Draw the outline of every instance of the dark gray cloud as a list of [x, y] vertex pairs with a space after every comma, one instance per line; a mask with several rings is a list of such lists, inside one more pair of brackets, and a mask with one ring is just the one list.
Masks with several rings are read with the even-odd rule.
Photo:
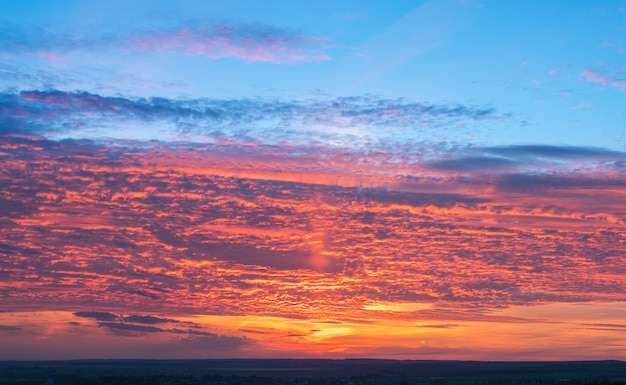
[[136, 315], [130, 315], [123, 318], [128, 322], [135, 323], [148, 324], [171, 323], [171, 322], [178, 323], [179, 321], [172, 319], [161, 318], [152, 316]]
[[626, 158], [626, 153], [602, 148], [592, 147], [566, 146], [536, 145], [512, 145], [508, 146], [483, 147], [478, 150], [490, 154], [511, 158], [542, 158], [559, 159], [612, 158]]
[[519, 163], [513, 160], [504, 158], [486, 157], [475, 156], [471, 157], [464, 157], [453, 159], [448, 159], [431, 162], [428, 165], [431, 169], [447, 171], [481, 171], [490, 170], [509, 169], [518, 165]]
[[124, 291], [130, 294], [133, 294], [148, 298], [152, 300], [159, 300], [159, 295], [145, 291], [145, 290], [131, 289], [129, 289]]
[[99, 322], [98, 326], [107, 329], [114, 334], [125, 336], [130, 336], [147, 333], [170, 333], [179, 335], [188, 340], [194, 340], [199, 339], [206, 342], [210, 341], [214, 343], [223, 341], [229, 344], [237, 340], [244, 343], [245, 338], [223, 336], [213, 333], [190, 329], [185, 329], [175, 328], [167, 329], [154, 326], [140, 325], [123, 322]]
[[0, 325], [0, 332], [5, 331], [10, 332], [14, 332], [21, 331], [23, 327], [19, 326], [14, 326], [4, 325]]
[[499, 176], [496, 181], [496, 185], [499, 191], [520, 192], [529, 192], [537, 190], [575, 188], [593, 188], [626, 187], [626, 181], [621, 177], [613, 178], [595, 178], [591, 176], [561, 175], [541, 174], [508, 174]]
[[618, 170], [626, 159], [626, 153], [603, 148], [592, 147], [537, 145], [511, 145], [509, 146], [479, 147], [470, 147], [451, 154], [449, 158], [432, 161], [426, 164], [429, 169], [458, 172], [496, 172], [509, 171], [540, 166], [557, 166], [571, 162], [587, 162], [604, 164]]
[[[95, 311], [82, 311], [73, 313], [75, 316], [85, 318], [96, 320], [99, 327], [105, 328], [116, 334], [125, 335], [134, 335], [138, 333], [171, 333], [192, 336], [200, 336], [217, 337], [217, 334], [199, 330], [200, 326], [190, 322], [181, 322], [177, 320], [146, 315], [119, 315], [107, 312]], [[153, 325], [160, 324], [170, 324], [173, 323], [182, 326], [177, 328], [158, 327]], [[71, 324], [80, 325], [77, 321]]]
[[120, 317], [116, 315], [111, 313], [106, 312], [94, 311], [80, 311], [82, 312], [77, 312], [73, 313], [75, 316], [85, 318], [93, 319], [101, 321], [114, 321], [116, 320]]
[[139, 325], [123, 323], [105, 322], [100, 322], [99, 325], [101, 327], [105, 327], [111, 330], [116, 331], [125, 331], [147, 333], [166, 332], [167, 330], [152, 326]]
[[128, 315], [128, 316], [113, 314], [113, 313], [97, 311], [81, 311], [79, 312], [74, 312], [73, 314], [78, 317], [93, 319], [100, 321], [120, 321], [133, 323], [146, 324], [173, 323], [178, 323], [179, 321], [173, 319], [161, 318], [152, 316], [140, 315]]

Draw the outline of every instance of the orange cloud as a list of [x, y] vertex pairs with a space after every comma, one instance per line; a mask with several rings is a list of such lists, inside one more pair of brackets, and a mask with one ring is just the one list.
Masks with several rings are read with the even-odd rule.
[[[591, 176], [542, 177], [525, 187], [499, 177], [458, 178], [454, 176], [401, 179], [378, 160], [369, 167], [323, 154], [254, 162], [256, 154], [236, 156], [194, 149], [169, 150], [160, 148], [127, 150], [91, 144], [4, 137], [0, 177], [0, 239], [0, 292], [3, 298], [0, 310], [38, 313], [33, 325], [6, 314], [0, 319], [0, 334], [38, 332], [49, 346], [74, 333], [90, 335], [94, 342], [106, 343], [111, 354], [129, 341], [142, 341], [135, 354], [148, 354], [152, 341], [160, 346], [186, 346], [185, 354], [198, 354], [201, 344], [229, 346], [239, 356], [352, 356], [470, 358], [470, 348], [481, 358], [506, 357], [578, 358], [610, 356], [615, 350], [598, 342], [604, 337], [616, 344], [623, 343], [623, 329], [596, 325], [622, 325], [619, 314], [576, 312], [573, 303], [584, 303], [588, 309], [613, 309], [624, 300], [626, 267], [622, 259], [625, 210], [618, 170]], [[571, 312], [567, 318], [542, 310], [561, 308]], [[43, 332], [46, 317], [59, 331]], [[365, 187], [355, 171], [371, 179]], [[551, 337], [563, 344], [547, 347]], [[25, 353], [38, 342], [23, 345]], [[198, 328], [180, 322], [199, 322]]]

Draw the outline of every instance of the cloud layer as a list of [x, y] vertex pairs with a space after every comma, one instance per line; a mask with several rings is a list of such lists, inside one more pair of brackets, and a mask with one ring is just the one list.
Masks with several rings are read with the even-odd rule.
[[[36, 307], [97, 309], [74, 314], [104, 323], [103, 327], [137, 333], [176, 322], [177, 317], [148, 317], [156, 311], [183, 314], [206, 312], [211, 314], [300, 317], [317, 317], [322, 312], [344, 320], [367, 317], [366, 304], [419, 302], [450, 309], [542, 304], [555, 302], [624, 301], [626, 268], [620, 258], [626, 213], [620, 191], [625, 187], [620, 171], [599, 170], [588, 174], [477, 174], [462, 178], [440, 167], [438, 178], [400, 178], [394, 173], [381, 174], [380, 170], [398, 165], [376, 159], [368, 166], [378, 187], [366, 187], [352, 175], [363, 166], [347, 160], [340, 169], [326, 154], [260, 162], [256, 152], [236, 152], [237, 147], [228, 146], [220, 153], [207, 152], [204, 148], [171, 150], [159, 147], [141, 150], [110, 147], [83, 141], [55, 141], [6, 135], [2, 140], [1, 183], [4, 202], [0, 230], [4, 240], [0, 247], [5, 263], [0, 263], [0, 289], [6, 308], [26, 303]], [[600, 149], [542, 146], [487, 147], [476, 151], [522, 159], [549, 158], [586, 160], [616, 156], [615, 152]], [[127, 317], [97, 308], [137, 309]], [[422, 312], [422, 316], [436, 318], [445, 313]], [[314, 184], [319, 174], [327, 174], [327, 179]], [[308, 182], [294, 182], [293, 174]], [[336, 174], [325, 173], [324, 164]]]
[[497, 118], [495, 109], [488, 107], [413, 102], [402, 99], [390, 99], [374, 96], [343, 97], [334, 99], [277, 100], [251, 99], [206, 99], [178, 100], [155, 97], [147, 99], [103, 96], [89, 92], [42, 91], [41, 90], [0, 93], [0, 132], [30, 133], [43, 135], [102, 138], [118, 135], [127, 135], [148, 138], [164, 135], [174, 140], [205, 141], [220, 138], [242, 138], [274, 144], [280, 143], [317, 141], [324, 144], [358, 145], [363, 142], [374, 142], [395, 135], [406, 138], [417, 138], [453, 127], [461, 122], [468, 123]]

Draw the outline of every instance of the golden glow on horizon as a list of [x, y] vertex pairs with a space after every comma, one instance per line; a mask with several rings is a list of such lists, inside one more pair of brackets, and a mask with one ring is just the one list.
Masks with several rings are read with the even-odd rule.
[[[205, 349], [195, 350], [179, 358], [208, 357], [219, 357], [212, 346], [220, 336], [232, 336], [240, 339], [241, 347], [248, 357], [358, 357], [464, 359], [488, 359], [495, 356], [502, 360], [530, 360], [540, 356], [545, 360], [590, 359], [606, 359], [623, 354], [626, 344], [625, 325], [620, 324], [626, 315], [626, 303], [589, 303], [585, 304], [561, 304], [530, 306], [514, 306], [503, 310], [490, 312], [493, 317], [518, 317], [513, 321], [506, 322], [492, 321], [409, 321], [420, 317], [416, 312], [406, 311], [406, 320], [387, 320], [383, 313], [372, 311], [366, 320], [353, 322], [300, 320], [280, 317], [208, 315], [180, 316], [174, 320], [158, 324], [160, 331], [156, 332], [137, 322], [101, 322], [80, 317], [68, 312], [18, 312], [0, 313], [0, 325], [22, 329], [21, 335], [0, 331], [6, 341], [21, 338], [23, 346], [39, 346], [45, 351], [64, 338], [84, 338], [108, 351], [114, 347], [126, 346], [128, 359], [155, 346], [175, 348], [190, 341], [181, 337], [180, 330], [188, 326], [196, 332], [212, 336], [204, 341]], [[73, 343], [70, 349], [60, 354], [57, 358], [79, 358], [89, 350], [88, 346]], [[110, 323], [139, 326], [137, 329], [110, 329]], [[166, 358], [166, 352], [153, 351], [150, 358]], [[0, 359], [9, 359], [8, 351], [0, 350]]]

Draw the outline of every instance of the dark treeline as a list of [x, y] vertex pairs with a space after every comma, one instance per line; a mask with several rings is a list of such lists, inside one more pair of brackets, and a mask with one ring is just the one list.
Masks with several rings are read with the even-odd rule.
[[340, 385], [518, 385], [626, 385], [626, 363], [617, 361], [542, 363], [520, 363], [448, 361], [335, 360], [192, 360], [170, 361], [95, 360], [88, 361], [30, 362], [0, 362], [0, 385], [103, 385], [107, 384], [128, 385]]

